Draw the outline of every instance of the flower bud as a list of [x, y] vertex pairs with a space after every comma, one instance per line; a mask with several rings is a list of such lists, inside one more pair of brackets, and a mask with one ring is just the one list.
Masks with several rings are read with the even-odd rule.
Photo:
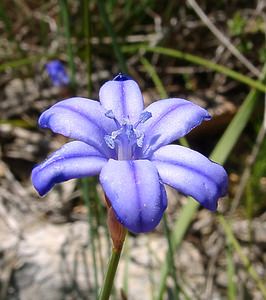
[[119, 251], [121, 251], [123, 246], [124, 240], [125, 240], [126, 230], [124, 226], [118, 221], [115, 215], [114, 211], [112, 207], [110, 207], [106, 209], [108, 209], [108, 213], [107, 222], [109, 230], [113, 243], [114, 250]]

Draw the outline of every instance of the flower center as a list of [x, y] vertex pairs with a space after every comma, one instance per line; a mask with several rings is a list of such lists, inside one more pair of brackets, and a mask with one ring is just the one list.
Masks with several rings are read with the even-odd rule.
[[128, 119], [123, 119], [121, 124], [115, 117], [112, 110], [110, 110], [105, 113], [106, 117], [113, 119], [118, 129], [114, 131], [110, 135], [106, 135], [104, 138], [107, 145], [112, 149], [117, 149], [117, 154], [118, 160], [129, 160], [134, 159], [134, 154], [137, 147], [141, 148], [143, 144], [144, 134], [143, 132], [137, 129], [138, 125], [145, 122], [152, 117], [151, 113], [146, 111], [141, 113], [139, 119], [136, 123], [132, 125]]

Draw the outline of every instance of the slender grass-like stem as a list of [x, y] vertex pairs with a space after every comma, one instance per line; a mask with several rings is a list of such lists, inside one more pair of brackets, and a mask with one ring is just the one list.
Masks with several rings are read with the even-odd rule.
[[233, 300], [237, 298], [236, 297], [237, 292], [235, 280], [234, 281], [235, 275], [235, 268], [233, 258], [233, 251], [232, 247], [231, 242], [228, 241], [227, 243], [226, 252], [227, 270], [227, 283], [228, 281], [227, 288], [227, 296], [229, 300]]
[[112, 289], [115, 276], [119, 262], [121, 254], [122, 249], [117, 249], [113, 248], [112, 251], [110, 259], [108, 265], [107, 270], [103, 284], [98, 300], [108, 300], [110, 296]]
[[96, 201], [93, 212], [91, 212], [95, 215], [96, 227], [96, 235], [97, 233], [96, 240], [98, 252], [99, 261], [101, 278], [105, 277], [104, 276], [104, 268], [105, 262], [103, 254], [103, 249], [102, 240], [100, 236], [100, 232], [99, 229], [101, 225], [101, 219], [105, 218], [104, 217], [102, 213], [101, 214], [100, 200], [97, 194], [96, 186], [97, 182], [96, 183], [96, 178], [92, 178], [94, 179], [93, 186], [93, 191], [94, 197], [92, 198], [96, 200]]
[[[210, 157], [214, 161], [221, 164], [224, 164], [229, 155], [236, 143], [240, 135], [244, 129], [254, 109], [260, 94], [258, 90], [253, 89], [249, 93], [240, 107], [237, 113], [216, 145]], [[266, 78], [266, 63], [262, 69], [261, 82], [265, 83]]]
[[56, 53], [52, 54], [45, 54], [33, 56], [25, 58], [17, 59], [5, 62], [0, 64], [0, 72], [3, 72], [10, 68], [13, 69], [19, 68], [23, 66], [28, 65], [34, 64], [42, 59], [52, 59], [58, 57], [56, 54]]
[[255, 80], [251, 78], [233, 70], [222, 65], [215, 63], [210, 60], [202, 58], [202, 57], [187, 53], [179, 50], [161, 47], [152, 47], [142, 44], [137, 45], [133, 45], [125, 46], [121, 49], [125, 52], [134, 52], [142, 50], [149, 52], [156, 53], [176, 58], [187, 61], [196, 65], [199, 65], [211, 70], [212, 70], [225, 75], [233, 79], [243, 83], [257, 90], [262, 92], [266, 92], [266, 88], [265, 84], [258, 80]]
[[[242, 104], [237, 113], [215, 147], [210, 156], [210, 160], [211, 159], [218, 163], [223, 164], [225, 163], [238, 139], [249, 119], [251, 114], [254, 109], [259, 94], [259, 90], [251, 90]], [[172, 231], [171, 239], [175, 250], [180, 246], [184, 238], [186, 232], [199, 206], [200, 205], [189, 196], [187, 204], [183, 207], [177, 220]], [[156, 300], [161, 300], [165, 291], [167, 278], [170, 271], [169, 266], [166, 261], [162, 267], [161, 276], [158, 293]], [[262, 82], [265, 80], [266, 72], [266, 65], [264, 65], [261, 78]]]
[[225, 233], [227, 238], [230, 242], [247, 270], [252, 279], [256, 282], [257, 286], [260, 290], [264, 298], [265, 297], [266, 299], [266, 288], [264, 283], [261, 279], [256, 270], [242, 249], [240, 245], [236, 239], [232, 230], [230, 222], [227, 220], [221, 215], [219, 215], [219, 220], [222, 227]]
[[113, 247], [110, 259], [108, 265], [107, 270], [101, 290], [99, 296], [98, 300], [105, 300], [109, 299], [111, 293], [116, 272], [124, 243], [127, 231], [123, 225], [118, 221], [116, 217], [113, 209], [110, 204], [109, 198], [105, 195], [106, 204], [107, 210], [107, 222], [110, 235], [113, 243]]
[[[172, 231], [171, 237], [171, 241], [175, 251], [182, 242], [184, 238], [186, 232], [190, 224], [193, 217], [199, 206], [199, 204], [191, 198], [189, 198], [187, 204], [183, 207], [177, 220]], [[161, 271], [161, 277], [158, 289], [158, 294], [157, 294], [155, 299], [158, 300], [162, 300], [166, 287], [166, 283], [168, 275], [171, 271], [170, 266], [168, 263], [167, 258], [165, 262], [162, 266]], [[169, 255], [169, 249], [167, 255]]]
[[163, 84], [153, 65], [144, 57], [140, 57], [140, 60], [143, 65], [143, 66], [147, 72], [150, 76], [160, 96], [160, 97], [165, 98], [169, 97], [168, 96]]
[[115, 31], [114, 32], [113, 27], [110, 20], [105, 8], [105, 1], [101, 0], [98, 0], [98, 5], [101, 18], [106, 29], [108, 33], [112, 40], [112, 44], [117, 61], [118, 61], [119, 67], [123, 73], [128, 73], [126, 63], [119, 45], [117, 41], [117, 39]]
[[168, 246], [168, 254], [170, 255], [167, 255], [168, 263], [171, 267], [171, 273], [174, 283], [174, 299], [179, 299], [179, 295], [180, 289], [178, 285], [177, 277], [177, 273], [174, 256], [174, 250], [171, 239], [171, 233], [170, 228], [169, 228], [166, 214], [164, 214], [163, 219], [164, 228], [166, 235]]
[[72, 86], [75, 87], [76, 83], [75, 78], [75, 70], [74, 57], [72, 45], [71, 40], [71, 36], [69, 18], [69, 14], [67, 0], [59, 0], [61, 15], [62, 13], [63, 24], [64, 28], [64, 32], [67, 43], [68, 63], [70, 71], [70, 77]]
[[130, 250], [129, 239], [126, 237], [124, 245], [124, 254], [123, 254], [125, 261], [124, 269], [123, 282], [123, 291], [126, 295], [128, 294], [129, 286], [129, 273], [130, 255]]
[[91, 39], [91, 23], [90, 4], [91, 0], [84, 0], [83, 3], [83, 7], [84, 11], [83, 16], [84, 36], [85, 44], [85, 57], [87, 72], [87, 78], [88, 76], [87, 84], [88, 96], [91, 97], [92, 91], [92, 58]]
[[86, 206], [88, 211], [87, 215], [88, 219], [89, 231], [89, 235], [91, 247], [93, 265], [95, 290], [94, 288], [95, 299], [97, 297], [98, 289], [99, 289], [98, 276], [98, 271], [96, 255], [95, 235], [95, 232], [92, 215], [91, 208], [89, 193], [89, 182], [88, 178], [84, 178], [81, 180], [82, 184], [82, 189], [84, 202]]

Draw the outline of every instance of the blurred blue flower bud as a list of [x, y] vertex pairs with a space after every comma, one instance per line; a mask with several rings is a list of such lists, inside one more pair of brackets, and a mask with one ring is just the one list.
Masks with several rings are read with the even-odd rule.
[[70, 80], [65, 68], [65, 67], [61, 61], [57, 60], [52, 60], [52, 61], [46, 64], [46, 70], [52, 82], [55, 86], [65, 86], [69, 84]]

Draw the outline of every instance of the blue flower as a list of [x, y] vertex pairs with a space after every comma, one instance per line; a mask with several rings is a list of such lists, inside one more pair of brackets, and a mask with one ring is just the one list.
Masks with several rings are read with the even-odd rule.
[[51, 80], [55, 86], [64, 86], [69, 84], [70, 80], [68, 75], [66, 71], [64, 66], [61, 61], [57, 60], [52, 60], [52, 61], [46, 64], [46, 70]]
[[182, 137], [203, 121], [211, 119], [208, 112], [202, 108], [186, 100], [177, 98], [164, 99], [153, 103], [145, 109], [141, 92], [136, 82], [128, 77], [120, 74], [111, 81], [106, 82], [101, 88], [99, 94], [100, 102], [78, 97], [72, 98], [59, 102], [46, 111], [40, 116], [39, 123], [42, 128], [49, 128], [54, 132], [76, 140], [68, 143], [51, 155], [46, 161], [34, 168], [32, 175], [33, 183], [40, 195], [44, 195], [56, 184], [74, 178], [98, 175], [104, 191], [107, 196], [119, 222], [131, 231], [137, 233], [153, 230], [160, 221], [167, 206], [167, 199], [164, 184], [169, 185], [186, 195], [192, 196], [201, 204], [212, 211], [216, 210], [218, 199], [226, 194], [228, 178], [223, 167], [211, 161], [203, 155], [188, 148], [177, 145], [167, 145]]

